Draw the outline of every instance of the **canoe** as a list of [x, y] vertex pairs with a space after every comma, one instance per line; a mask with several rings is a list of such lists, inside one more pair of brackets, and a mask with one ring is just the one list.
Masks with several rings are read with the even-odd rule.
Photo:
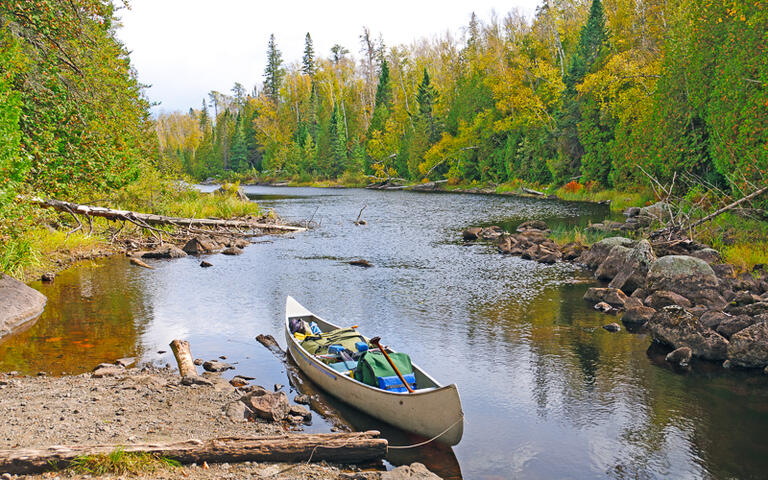
[[333, 369], [305, 350], [291, 332], [289, 325], [290, 319], [298, 317], [310, 323], [314, 320], [322, 332], [342, 328], [315, 315], [289, 296], [286, 301], [285, 335], [289, 353], [300, 369], [304, 373], [316, 384], [329, 394], [375, 418], [404, 430], [451, 446], [459, 443], [463, 434], [463, 413], [458, 390], [455, 384], [442, 386], [414, 363], [413, 367], [417, 388], [414, 393], [403, 393], [387, 391], [367, 385]]

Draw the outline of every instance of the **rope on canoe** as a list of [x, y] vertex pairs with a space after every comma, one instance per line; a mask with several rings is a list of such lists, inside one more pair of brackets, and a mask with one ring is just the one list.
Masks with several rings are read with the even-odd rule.
[[464, 414], [462, 413], [458, 420], [453, 423], [442, 432], [435, 436], [425, 441], [416, 444], [408, 445], [396, 446], [390, 445], [386, 448], [391, 449], [408, 449], [420, 447], [427, 444], [432, 442], [440, 437], [446, 433], [455, 426], [464, 420]]

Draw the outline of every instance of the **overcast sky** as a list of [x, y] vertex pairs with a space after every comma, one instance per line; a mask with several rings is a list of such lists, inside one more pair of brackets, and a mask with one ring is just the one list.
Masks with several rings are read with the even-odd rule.
[[142, 83], [151, 84], [148, 94], [151, 100], [160, 103], [155, 112], [200, 108], [203, 97], [212, 89], [229, 94], [234, 82], [241, 82], [249, 92], [257, 84], [261, 86], [269, 34], [274, 33], [285, 63], [299, 62], [303, 53], [305, 33], [309, 32], [313, 39], [316, 55], [327, 57], [333, 44], [340, 43], [359, 59], [359, 36], [365, 24], [375, 38], [381, 33], [387, 45], [409, 44], [416, 38], [441, 36], [448, 30], [458, 37], [462, 36], [473, 10], [481, 20], [487, 20], [494, 10], [500, 18], [516, 7], [529, 17], [540, 0], [513, 0], [505, 2], [491, 0], [457, 1], [390, 0], [386, 1], [286, 1], [226, 0], [130, 0], [131, 9], [119, 11], [123, 26], [117, 34], [131, 52], [131, 58]]

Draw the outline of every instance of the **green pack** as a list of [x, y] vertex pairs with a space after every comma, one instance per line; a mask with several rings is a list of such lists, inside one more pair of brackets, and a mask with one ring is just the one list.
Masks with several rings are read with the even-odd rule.
[[[377, 378], [395, 376], [395, 372], [383, 354], [378, 352], [366, 352], [358, 361], [354, 374], [354, 379], [371, 386], [378, 387], [379, 385]], [[413, 369], [409, 355], [405, 353], [388, 353], [389, 357], [403, 376], [413, 373]]]
[[308, 337], [300, 345], [311, 354], [320, 355], [328, 353], [328, 348], [332, 345], [341, 345], [353, 352], [357, 350], [355, 344], [358, 342], [366, 342], [365, 338], [352, 328], [343, 328]]

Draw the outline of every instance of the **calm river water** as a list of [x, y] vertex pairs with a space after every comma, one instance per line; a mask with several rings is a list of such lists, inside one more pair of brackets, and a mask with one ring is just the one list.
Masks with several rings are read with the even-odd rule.
[[[565, 263], [549, 266], [497, 254], [491, 245], [462, 245], [460, 231], [468, 226], [498, 224], [511, 228], [525, 219], [584, 224], [605, 218], [608, 208], [594, 205], [498, 196], [296, 188], [245, 187], [251, 197], [291, 221], [313, 217], [320, 227], [292, 237], [261, 237], [239, 257], [209, 256], [213, 268], [201, 269], [196, 258], [153, 262], [156, 270], [137, 269], [118, 257], [67, 270], [51, 285], [33, 284], [50, 298], [47, 309], [36, 325], [0, 343], [0, 370], [32, 373], [86, 372], [100, 362], [137, 354], [146, 362], [175, 364], [167, 346], [172, 338], [189, 338], [195, 356], [207, 359], [225, 354], [241, 374], [255, 376], [260, 384], [288, 383], [283, 366], [253, 339], [259, 333], [273, 334], [281, 343], [285, 297], [290, 294], [319, 315], [342, 325], [358, 325], [363, 334], [382, 336], [383, 342], [405, 352], [441, 382], [458, 384], [466, 416], [464, 440], [451, 450], [424, 448], [390, 457], [393, 464], [420, 460], [445, 477], [475, 479], [523, 479], [767, 478], [768, 470], [768, 378], [723, 370], [717, 365], [699, 362], [689, 371], [676, 371], [663, 362], [663, 350], [650, 349], [647, 335], [606, 331], [599, 327], [615, 319], [594, 312], [581, 296], [593, 282], [589, 274]], [[393, 444], [411, 444], [411, 438], [340, 405], [341, 413], [359, 428], [380, 428]], [[363, 257], [376, 266], [365, 269], [344, 262]], [[329, 425], [317, 417], [311, 430], [328, 431]], [[367, 227], [352, 224], [363, 206]]]

